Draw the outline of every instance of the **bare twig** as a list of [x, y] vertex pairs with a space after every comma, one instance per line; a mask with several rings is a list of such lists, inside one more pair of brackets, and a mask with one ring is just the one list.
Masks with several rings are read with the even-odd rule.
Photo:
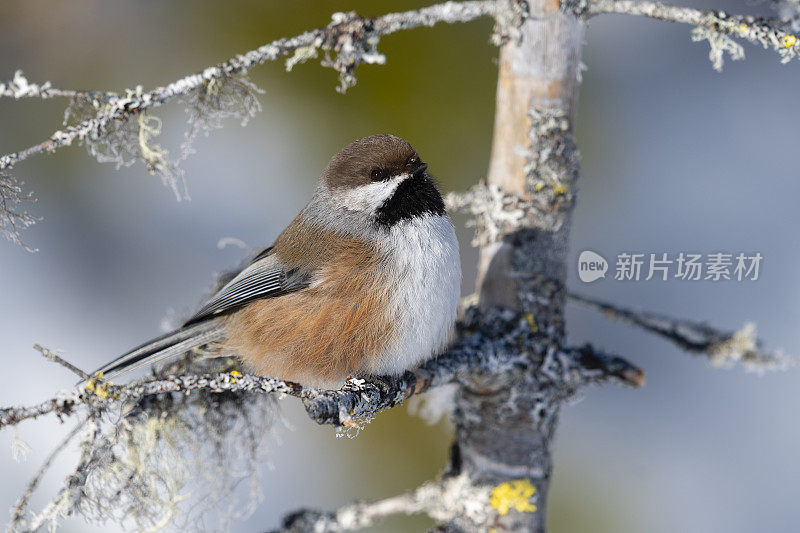
[[88, 380], [90, 378], [89, 374], [65, 360], [53, 351], [38, 344], [34, 344], [34, 349], [38, 351], [47, 359], [63, 366], [84, 380]]
[[753, 370], [781, 369], [798, 364], [797, 360], [779, 352], [767, 352], [762, 347], [761, 340], [756, 337], [755, 326], [751, 323], [746, 324], [738, 331], [729, 331], [716, 328], [705, 323], [672, 317], [665, 315], [646, 311], [627, 309], [605, 302], [574, 294], [569, 294], [569, 299], [573, 302], [601, 312], [608, 317], [646, 330], [670, 341], [687, 351], [708, 357], [714, 365], [726, 365], [738, 362]]
[[67, 514], [78, 507], [82, 496], [82, 489], [91, 470], [90, 466], [96, 458], [100, 450], [95, 444], [100, 432], [97, 416], [93, 414], [87, 421], [78, 427], [84, 431], [84, 437], [81, 443], [81, 455], [75, 471], [65, 479], [62, 489], [40, 513], [32, 517], [29, 521], [24, 519], [25, 508], [20, 508], [21, 523], [13, 523], [15, 531], [36, 532], [44, 523], [49, 521], [54, 526], [58, 518]]
[[12, 517], [12, 524], [24, 524], [26, 519], [25, 514], [28, 508], [30, 498], [38, 487], [42, 479], [47, 472], [58, 455], [65, 450], [67, 446], [84, 428], [85, 421], [80, 421], [52, 451], [45, 460], [34, 477], [29, 483], [24, 491], [11, 511]]

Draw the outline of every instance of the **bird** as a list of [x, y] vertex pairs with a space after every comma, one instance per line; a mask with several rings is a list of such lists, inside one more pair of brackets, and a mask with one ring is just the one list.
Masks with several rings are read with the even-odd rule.
[[258, 254], [210, 297], [182, 326], [131, 350], [102, 366], [93, 375], [108, 379], [145, 365], [151, 365], [205, 346], [216, 345], [220, 353], [237, 355], [246, 371], [296, 383], [306, 387], [339, 389], [350, 376], [399, 375], [436, 356], [449, 343], [457, 313], [461, 282], [461, 268], [458, 242], [442, 196], [418, 153], [405, 139], [384, 133], [356, 140], [337, 153], [323, 170], [309, 202], [269, 247]]

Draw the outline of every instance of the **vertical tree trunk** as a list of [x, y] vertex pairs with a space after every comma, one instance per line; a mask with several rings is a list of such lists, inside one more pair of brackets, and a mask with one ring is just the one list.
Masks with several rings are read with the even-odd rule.
[[[577, 157], [572, 138], [572, 127], [576, 109], [584, 25], [574, 17], [560, 13], [558, 0], [529, 0], [529, 12], [520, 27], [518, 39], [513, 34], [501, 48], [493, 144], [488, 183], [499, 187], [504, 193], [522, 198], [528, 206], [524, 227], [482, 247], [479, 261], [478, 290], [481, 308], [510, 307], [531, 322], [542, 342], [540, 348], [520, 347], [533, 361], [536, 375], [563, 341], [567, 241], [574, 202], [575, 182], [578, 176]], [[497, 516], [497, 523], [486, 525], [500, 531], [540, 532], [545, 530], [547, 489], [551, 470], [550, 443], [558, 413], [559, 389], [545, 379], [511, 372], [474, 381], [460, 389], [456, 411], [457, 434], [453, 460], [455, 469], [470, 476], [471, 481], [495, 486], [511, 480], [528, 480], [535, 488], [536, 512], [514, 510]], [[501, 0], [504, 9], [520, 9], [517, 0]]]

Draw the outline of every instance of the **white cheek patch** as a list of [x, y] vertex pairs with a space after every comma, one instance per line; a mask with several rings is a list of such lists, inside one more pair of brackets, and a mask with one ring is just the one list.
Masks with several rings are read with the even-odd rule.
[[344, 208], [354, 211], [369, 212], [377, 210], [385, 201], [393, 195], [400, 183], [409, 178], [409, 174], [404, 173], [385, 181], [374, 182], [337, 194]]

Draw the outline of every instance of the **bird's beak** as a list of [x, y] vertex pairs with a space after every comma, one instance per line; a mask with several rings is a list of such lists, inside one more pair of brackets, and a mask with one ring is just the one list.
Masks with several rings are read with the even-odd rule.
[[416, 167], [411, 173], [412, 177], [418, 177], [424, 174], [424, 173], [428, 167], [428, 164], [424, 163], [422, 163]]

